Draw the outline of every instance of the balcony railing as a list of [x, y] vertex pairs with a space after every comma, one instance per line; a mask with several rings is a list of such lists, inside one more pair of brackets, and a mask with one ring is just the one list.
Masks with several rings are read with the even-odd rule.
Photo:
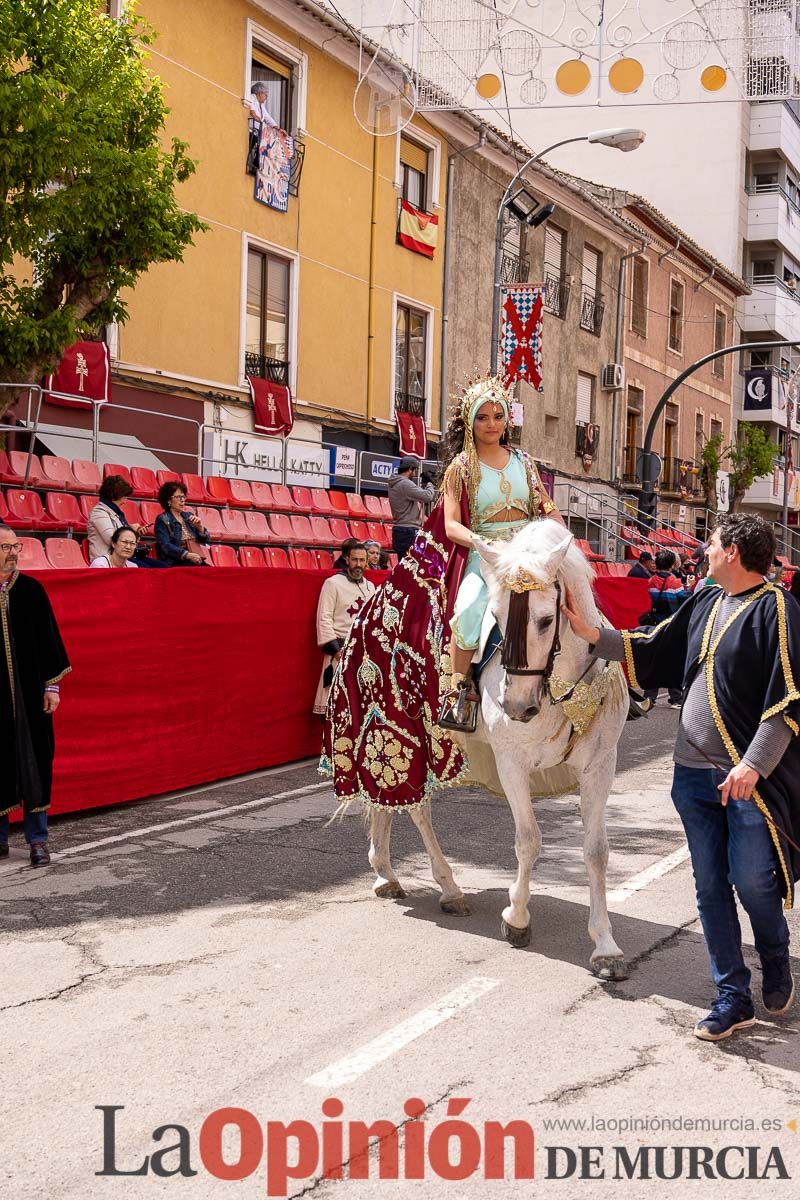
[[800, 279], [796, 279], [795, 281], [782, 279], [775, 275], [755, 275], [751, 272], [747, 282], [752, 286], [757, 288], [762, 285], [767, 286], [775, 286], [797, 303], [800, 303]]
[[[299, 196], [299, 189], [303, 166], [306, 147], [304, 141], [294, 135], [294, 151], [290, 171], [288, 191], [290, 196], [295, 197]], [[246, 163], [246, 174], [253, 176], [257, 175], [258, 149], [251, 139], [248, 148], [248, 153]]]
[[501, 279], [504, 284], [524, 283], [528, 281], [530, 266], [530, 259], [528, 255], [514, 255], [503, 251], [501, 265]]
[[699, 472], [695, 473], [696, 464], [690, 460], [678, 458], [664, 458], [662, 473], [659, 482], [661, 492], [679, 494], [683, 496], [690, 496], [699, 495], [701, 491]]
[[395, 410], [424, 418], [426, 413], [426, 398], [420, 395], [395, 390]]
[[746, 191], [748, 195], [757, 195], [780, 194], [796, 213], [800, 214], [800, 203], [798, 200], [797, 193], [793, 194], [788, 191], [779, 183], [758, 183], [754, 182], [746, 186]]
[[245, 351], [245, 374], [260, 378], [266, 379], [274, 383], [288, 386], [289, 380], [289, 365], [288, 361], [278, 360], [255, 352]]
[[638, 475], [637, 468], [640, 456], [642, 452], [642, 447], [633, 445], [624, 447], [623, 456], [623, 462], [622, 483], [631, 485], [641, 484], [641, 480]]
[[601, 332], [604, 312], [604, 303], [601, 296], [590, 292], [584, 292], [581, 301], [580, 328], [599, 336]]
[[563, 320], [566, 316], [570, 293], [570, 282], [563, 277], [546, 273], [544, 285], [544, 309]]

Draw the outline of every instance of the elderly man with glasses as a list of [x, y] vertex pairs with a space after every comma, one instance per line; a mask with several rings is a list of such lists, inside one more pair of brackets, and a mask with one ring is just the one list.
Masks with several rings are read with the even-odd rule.
[[21, 547], [14, 530], [0, 524], [0, 622], [3, 636], [0, 645], [0, 753], [5, 770], [0, 798], [0, 857], [8, 856], [9, 812], [22, 805], [25, 839], [30, 848], [30, 865], [37, 867], [49, 864], [47, 813], [50, 803], [54, 749], [53, 716], [59, 704], [59, 682], [71, 669], [47, 594], [39, 581], [17, 570]]

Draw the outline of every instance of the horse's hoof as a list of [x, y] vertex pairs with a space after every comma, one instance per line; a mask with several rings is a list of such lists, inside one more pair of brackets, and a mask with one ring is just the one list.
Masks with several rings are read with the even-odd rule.
[[388, 881], [374, 888], [374, 893], [377, 898], [386, 899], [402, 899], [406, 898], [406, 893], [401, 885], [398, 881]]
[[471, 909], [466, 898], [462, 896], [449, 900], [440, 900], [440, 908], [442, 912], [450, 915], [461, 916], [467, 916], [471, 915]]
[[599, 956], [590, 961], [591, 971], [602, 981], [621, 981], [630, 977], [624, 958], [611, 956]]
[[522, 948], [530, 944], [531, 938], [531, 926], [530, 921], [525, 928], [518, 928], [510, 925], [501, 917], [501, 932], [506, 941], [514, 948]]

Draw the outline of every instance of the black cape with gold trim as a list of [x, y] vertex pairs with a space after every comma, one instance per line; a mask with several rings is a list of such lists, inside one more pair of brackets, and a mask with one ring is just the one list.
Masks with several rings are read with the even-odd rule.
[[48, 596], [40, 583], [32, 577], [16, 572], [0, 595], [0, 624], [2, 628], [2, 650], [0, 654], [0, 751], [3, 767], [3, 784], [0, 796], [0, 816], [22, 804], [26, 812], [46, 810], [50, 804], [54, 750], [53, 718], [42, 710], [45, 686], [58, 682], [71, 669]]
[[776, 770], [767, 778], [760, 781], [754, 793], [755, 801], [767, 820], [780, 865], [786, 908], [793, 905], [794, 882], [800, 879], [800, 856], [777, 829], [776, 824], [800, 845], [800, 692], [796, 683], [800, 672], [800, 609], [781, 587], [766, 582], [743, 594], [743, 602], [712, 640], [711, 633], [718, 606], [724, 594], [719, 587], [705, 586], [688, 599], [672, 617], [652, 629], [622, 631], [626, 665], [632, 686], [646, 688], [668, 687], [688, 689], [699, 670], [706, 670], [712, 713], [730, 761], [720, 766], [736, 765], [744, 755], [761, 722], [780, 713], [794, 735]]

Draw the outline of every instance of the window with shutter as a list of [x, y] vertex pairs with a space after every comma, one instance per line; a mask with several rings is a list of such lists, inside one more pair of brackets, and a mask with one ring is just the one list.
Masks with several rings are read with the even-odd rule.
[[563, 319], [566, 314], [569, 297], [569, 285], [565, 278], [566, 237], [564, 231], [549, 223], [545, 226], [544, 268], [545, 290], [544, 305], [546, 310]]
[[560, 278], [563, 273], [564, 247], [564, 232], [557, 227], [548, 224], [545, 229], [545, 248], [544, 259], [545, 275], [551, 274]]
[[577, 378], [576, 411], [576, 425], [589, 424], [592, 420], [592, 407], [595, 377], [579, 371]]
[[600, 266], [600, 253], [589, 246], [585, 246], [583, 253], [582, 278], [583, 293], [593, 296], [597, 295]]
[[647, 309], [649, 264], [645, 259], [636, 257], [633, 261], [632, 272], [632, 297], [631, 330], [643, 337], [647, 337]]
[[668, 345], [669, 349], [678, 353], [682, 352], [682, 343], [684, 307], [684, 287], [678, 280], [672, 279], [670, 286], [669, 325]]
[[[727, 328], [727, 320], [725, 312], [718, 308], [715, 310], [714, 333], [714, 350], [718, 350], [724, 348], [726, 340]], [[724, 378], [725, 374], [725, 357], [714, 360], [712, 367], [713, 374], [719, 378]]]
[[426, 211], [429, 150], [401, 135], [400, 142], [400, 165], [402, 181], [402, 198], [419, 210]]

